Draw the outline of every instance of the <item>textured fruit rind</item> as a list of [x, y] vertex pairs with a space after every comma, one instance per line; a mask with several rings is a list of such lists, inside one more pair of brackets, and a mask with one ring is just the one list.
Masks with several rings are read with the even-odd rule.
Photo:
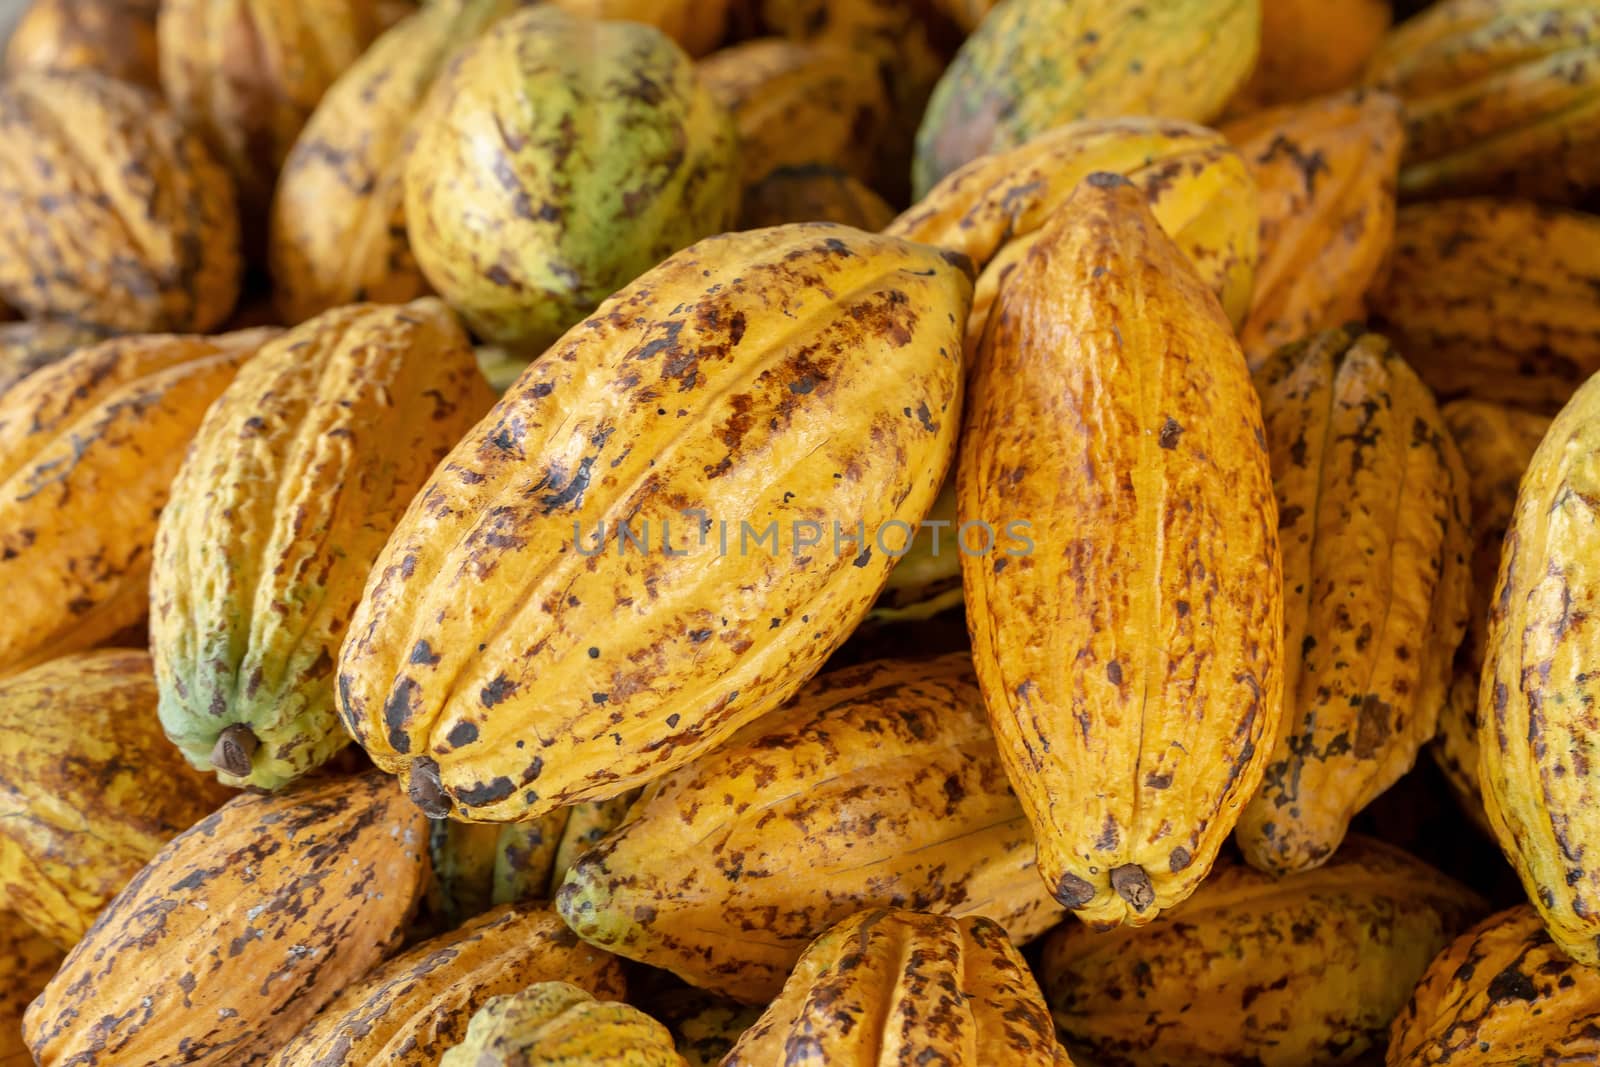
[[0, 1067], [32, 1067], [34, 1060], [23, 1041], [22, 1019], [27, 1006], [45, 986], [60, 964], [63, 956], [62, 951], [13, 914], [0, 912]]
[[[350, 616], [360, 598], [371, 566], [412, 498], [447, 452], [492, 405], [494, 397], [477, 366], [469, 340], [449, 309], [431, 297], [402, 306], [352, 305], [323, 314], [263, 345], [211, 407], [174, 482], [158, 528], [152, 577], [151, 644], [161, 689], [161, 725], [195, 768], [214, 770], [225, 784], [275, 789], [319, 766], [349, 742], [335, 708], [334, 667]], [[236, 766], [212, 757], [221, 735], [240, 724], [254, 741]]]
[[1474, 893], [1390, 846], [1353, 835], [1333, 860], [1315, 870], [1279, 879], [1236, 863], [1221, 864], [1187, 902], [1148, 928], [1101, 933], [1067, 922], [1046, 939], [1038, 973], [1063, 1039], [1073, 1054], [1105, 1067], [1226, 1067], [1246, 1063], [1274, 1067], [1358, 1062], [1362, 1053], [1382, 1045], [1389, 1024], [1436, 953], [1485, 910]]
[[1090, 922], [1143, 924], [1188, 895], [1204, 877], [1263, 773], [1282, 709], [1282, 607], [1277, 515], [1259, 406], [1238, 344], [1220, 306], [1149, 212], [1142, 191], [1114, 174], [1090, 177], [1049, 223], [1001, 293], [980, 346], [958, 475], [960, 521], [1030, 522], [1031, 548], [1006, 544], [989, 556], [962, 555], [965, 597], [978, 675], [1007, 769], [1038, 840], [1040, 871], [1058, 900]]
[[652, 999], [647, 1006], [649, 1013], [664, 1024], [672, 1034], [677, 1049], [689, 1067], [718, 1067], [743, 1033], [758, 1020], [765, 1007], [745, 1005], [696, 989], [686, 987], [669, 995]]
[[41, 1067], [118, 1067], [138, 1063], [185, 1063], [216, 1067], [258, 1067], [334, 996], [372, 968], [396, 943], [422, 891], [426, 865], [425, 822], [385, 774], [374, 772], [358, 777], [304, 782], [280, 794], [240, 796], [168, 844], [106, 908], [25, 1017], [25, 1036]]
[[1027, 965], [997, 922], [981, 917], [954, 918], [901, 910], [862, 911], [830, 928], [808, 947], [778, 996], [723, 1061], [725, 1067], [765, 1067], [780, 1062], [792, 1067], [820, 1067], [837, 1064], [1001, 1063], [1018, 1067], [1071, 1067], [1058, 1044], [1041, 992]]
[[662, 1024], [631, 1005], [599, 1000], [587, 991], [564, 981], [553, 980], [536, 983], [517, 993], [492, 998], [473, 1016], [464, 1041], [444, 1055], [439, 1067], [687, 1067], [675, 1050], [672, 1035]]
[[1284, 606], [1284, 711], [1261, 785], [1240, 816], [1236, 838], [1249, 863], [1279, 874], [1318, 865], [1336, 850], [1352, 817], [1411, 768], [1421, 747], [1433, 737], [1465, 626], [1471, 577], [1468, 485], [1460, 456], [1429, 391], [1381, 336], [1335, 329], [1279, 350], [1255, 374], [1272, 462], [1283, 564]]
[[894, 219], [894, 211], [882, 197], [843, 170], [829, 166], [779, 167], [745, 190], [742, 199], [739, 229], [755, 229], [784, 224], [815, 221], [833, 222], [872, 232], [883, 230]]
[[406, 169], [405, 212], [411, 248], [428, 281], [485, 340], [539, 352], [607, 297], [680, 248], [731, 225], [738, 212], [739, 156], [733, 120], [698, 81], [690, 59], [659, 31], [636, 23], [587, 21], [545, 4], [510, 15], [454, 56], [432, 91]]
[[160, 0], [32, 0], [12, 29], [5, 48], [4, 68], [8, 75], [26, 71], [94, 71], [150, 89], [159, 90], [155, 20]]
[[1007, 0], [988, 15], [962, 47], [936, 86], [918, 131], [912, 190], [919, 200], [942, 178], [978, 157], [1016, 147], [1054, 127], [1084, 119], [1139, 115], [1203, 122], [1216, 118], [1253, 69], [1259, 44], [1262, 0], [1174, 0], [1156, 5], [1141, 0]]
[[960, 653], [931, 661], [885, 661], [820, 675], [782, 710], [752, 725], [715, 751], [651, 784], [625, 823], [574, 866], [557, 896], [557, 906], [579, 935], [621, 955], [672, 971], [691, 983], [752, 1004], [774, 997], [809, 941], [835, 922], [868, 907], [901, 906], [941, 914], [989, 916], [1022, 944], [1052, 926], [1061, 914], [1035, 869], [1032, 838], [995, 748], [970, 660]]
[[106, 339], [104, 332], [65, 321], [38, 320], [0, 323], [0, 397], [34, 371], [66, 357], [79, 349]]
[[1379, 46], [1393, 17], [1389, 0], [1344, 0], [1340, 3], [1329, 3], [1325, 0], [1263, 0], [1260, 53], [1252, 75], [1228, 106], [1229, 114], [1238, 115], [1261, 108], [1301, 101], [1350, 88], [1359, 82], [1370, 57]]
[[1600, 967], [1600, 871], [1588, 859], [1600, 853], [1600, 823], [1594, 818], [1600, 783], [1591, 770], [1600, 756], [1590, 708], [1600, 695], [1600, 676], [1592, 666], [1600, 656], [1600, 631], [1590, 626], [1600, 612], [1600, 377], [1582, 386], [1552, 423], [1525, 472], [1507, 533], [1489, 622], [1478, 712], [1481, 737], [1479, 775], [1489, 824], [1558, 945], [1582, 964]]
[[[431, 813], [483, 822], [533, 818], [562, 805], [615, 796], [688, 762], [791, 696], [847, 636], [875, 598], [892, 560], [873, 543], [887, 522], [917, 522], [932, 503], [953, 451], [960, 403], [960, 332], [971, 293], [967, 275], [935, 250], [827, 224], [808, 224], [711, 238], [673, 257], [620, 292], [540, 359], [437, 469], [377, 561], [340, 658], [340, 704], [346, 725], [379, 764], [402, 775]], [[815, 523], [827, 534], [813, 552], [797, 552], [796, 524]], [[459, 596], [461, 581], [475, 584], [475, 596]], [[633, 541], [619, 545], [623, 520]]]

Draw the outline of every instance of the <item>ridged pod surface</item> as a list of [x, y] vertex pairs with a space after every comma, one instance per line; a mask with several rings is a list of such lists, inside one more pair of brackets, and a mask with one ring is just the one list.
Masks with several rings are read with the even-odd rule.
[[1434, 736], [1452, 674], [1453, 658], [1465, 630], [1471, 577], [1468, 484], [1459, 454], [1429, 392], [1402, 358], [1379, 336], [1335, 329], [1279, 350], [1255, 374], [1272, 461], [1283, 563], [1284, 607], [1284, 709], [1261, 787], [1240, 816], [1237, 838], [1248, 862], [1278, 874], [1315, 867], [1336, 850], [1352, 817], [1409, 770], [1422, 747]]
[[1600, 1063], [1600, 973], [1575, 962], [1552, 942], [1535, 909], [1522, 904], [1484, 920], [1450, 944], [1428, 967], [1404, 1011], [1396, 1018], [1390, 1036], [1387, 1067], [1426, 1067], [1430, 1065], [1469, 1067], [1519, 1067]]
[[923, 1064], [1005, 1064], [1009, 1067], [1072, 1067], [1056, 1039], [1040, 990], [1027, 965], [996, 922], [979, 916], [960, 919], [902, 910], [880, 909], [860, 912], [828, 930], [808, 947], [778, 996], [723, 1061], [723, 1067], [834, 1067], [912, 1067]]
[[0, 399], [19, 382], [33, 372], [63, 358], [81, 348], [105, 339], [103, 332], [65, 321], [37, 320], [0, 323]]
[[91, 70], [153, 90], [160, 90], [155, 22], [160, 0], [32, 0], [10, 33], [3, 56], [6, 74], [43, 70], [56, 71]]
[[1548, 417], [1480, 400], [1464, 399], [1444, 405], [1440, 412], [1459, 450], [1468, 481], [1471, 512], [1469, 527], [1472, 537], [1470, 600], [1465, 637], [1458, 648], [1448, 695], [1440, 709], [1438, 733], [1430, 751], [1474, 821], [1486, 828], [1478, 776], [1480, 730], [1477, 707], [1487, 640], [1487, 631], [1505, 534], [1512, 517], [1520, 481], [1551, 422]]
[[1336, 5], [1323, 0], [1263, 0], [1259, 57], [1252, 75], [1227, 108], [1236, 115], [1257, 109], [1301, 101], [1350, 88], [1361, 80], [1366, 64], [1383, 39], [1393, 17], [1389, 0], [1344, 0]]
[[597, 22], [568, 15], [548, 4], [511, 14], [455, 55], [437, 82], [406, 163], [405, 214], [410, 245], [426, 279], [485, 340], [538, 353], [615, 291], [684, 246], [728, 227], [737, 216], [740, 162], [733, 120], [696, 78], [694, 63], [659, 30], [631, 22]]
[[1187, 902], [1145, 930], [1100, 934], [1080, 924], [1065, 923], [1046, 939], [1038, 973], [1063, 1040], [1073, 1054], [1102, 1067], [1313, 1067], [1358, 1062], [1363, 1053], [1382, 1045], [1387, 1029], [1436, 953], [1484, 911], [1484, 903], [1469, 890], [1391, 846], [1356, 836], [1324, 867], [1279, 879], [1238, 864], [1220, 865]]
[[1407, 206], [1399, 211], [1388, 279], [1369, 299], [1375, 327], [1392, 339], [1441, 401], [1468, 396], [1554, 414], [1590, 375], [1600, 370], [1600, 305], [1593, 297], [1600, 285], [1600, 217], [1513, 201], [1465, 199]]
[[153, 93], [98, 73], [78, 72], [12, 74], [0, 89], [0, 276], [0, 297], [30, 318], [59, 318], [116, 332], [209, 331], [225, 319], [238, 299], [242, 267], [233, 182], [196, 135], [184, 129]]
[[1034, 867], [1032, 838], [995, 747], [969, 657], [961, 653], [932, 661], [885, 661], [821, 675], [780, 712], [762, 719], [707, 756], [652, 784], [624, 824], [574, 865], [557, 897], [558, 908], [579, 935], [611, 951], [673, 972], [692, 984], [753, 1004], [774, 998], [810, 939], [860, 909], [889, 906], [943, 914], [989, 916], [1022, 944], [1052, 926], [1061, 915]]
[[832, 222], [871, 232], [881, 231], [894, 217], [894, 211], [884, 199], [867, 186], [841, 169], [830, 166], [779, 167], [746, 189], [742, 197], [739, 229], [756, 229], [792, 223], [816, 221]]
[[1215, 119], [1252, 71], [1259, 46], [1262, 0], [1174, 0], [1156, 5], [1143, 0], [1006, 0], [987, 16], [962, 47], [934, 90], [918, 132], [913, 174], [914, 195], [920, 199], [943, 178], [981, 156], [1012, 149], [1060, 125], [1084, 119], [1139, 115], [1203, 122]]
[[[429, 813], [485, 822], [534, 818], [562, 805], [615, 796], [690, 761], [795, 693], [869, 609], [893, 561], [873, 543], [888, 522], [916, 523], [932, 504], [954, 448], [960, 404], [960, 332], [971, 296], [968, 276], [936, 250], [828, 224], [807, 224], [710, 238], [671, 258], [614, 296], [538, 361], [445, 460], [409, 510], [376, 564], [340, 659], [340, 704], [346, 724], [379, 765], [400, 773]], [[743, 536], [742, 521], [772, 533], [763, 545]]]
[[1239, 147], [1259, 191], [1261, 225], [1260, 250], [1249, 314], [1239, 335], [1252, 370], [1260, 367], [1278, 347], [1366, 317], [1365, 296], [1378, 282], [1395, 233], [1395, 185], [1402, 135], [1397, 101], [1383, 93], [1340, 94], [1297, 106], [1273, 109], [1225, 127], [1223, 132]]
[[552, 910], [542, 906], [505, 906], [480, 916], [459, 929], [413, 947], [345, 987], [321, 1013], [294, 1034], [270, 1062], [273, 1067], [361, 1067], [379, 1063], [395, 1067], [435, 1067], [447, 1050], [467, 1036], [469, 1019], [493, 998], [514, 993], [536, 983], [562, 979], [597, 995], [620, 999], [626, 990], [621, 964], [611, 956], [579, 941]]
[[14, 914], [0, 912], [0, 1067], [33, 1067], [34, 1061], [23, 1040], [22, 1017], [28, 1005], [46, 985], [61, 962], [63, 953]]
[[385, 33], [327, 89], [287, 156], [274, 194], [269, 247], [275, 299], [284, 316], [294, 324], [334, 307], [357, 302], [402, 303], [426, 295], [429, 287], [409, 248], [404, 213], [404, 170], [414, 139], [416, 115], [449, 57], [519, 5], [519, 0], [452, 0], [426, 6]]
[[67, 950], [84, 935], [101, 908], [127, 884], [164, 845], [226, 802], [231, 794], [189, 769], [161, 735], [154, 717], [156, 688], [149, 655], [141, 650], [105, 650], [57, 659], [0, 681], [0, 904]]
[[1600, 186], [1600, 11], [1586, 0], [1442, 0], [1396, 28], [1370, 60], [1367, 82], [1395, 93], [1405, 104], [1405, 152], [1399, 182], [1403, 198], [1509, 194], [1560, 203], [1580, 203]]
[[733, 0], [552, 0], [555, 5], [573, 14], [594, 19], [631, 21], [654, 26], [671, 38], [691, 56], [702, 56], [716, 48], [724, 34]]
[[1593, 726], [1593, 702], [1600, 697], [1600, 675], [1592, 666], [1600, 656], [1600, 631], [1590, 625], [1600, 614], [1600, 380], [1591, 378], [1555, 418], [1524, 473], [1506, 537], [1488, 628], [1478, 713], [1481, 731], [1479, 776], [1488, 823], [1558, 945], [1582, 964], [1600, 967], [1600, 871], [1591, 860], [1600, 853], [1600, 780], [1593, 772], [1600, 738]]
[[1057, 213], [1001, 292], [979, 351], [959, 466], [958, 513], [961, 522], [1032, 523], [1028, 548], [1005, 542], [988, 555], [962, 554], [965, 597], [977, 671], [1003, 759], [1038, 841], [1040, 871], [1057, 899], [1090, 923], [1141, 925], [1188, 896], [1205, 875], [1264, 771], [1282, 707], [1282, 605], [1277, 513], [1259, 407], [1241, 352], [1221, 307], [1150, 213], [1141, 190], [1114, 175], [1092, 175]]
[[671, 1033], [659, 1022], [631, 1005], [601, 1000], [569, 982], [553, 980], [537, 983], [519, 992], [494, 998], [474, 1015], [464, 1041], [446, 1053], [438, 1067], [687, 1067], [683, 1058], [676, 1053]]
[[6, 611], [0, 619], [0, 676], [95, 645], [146, 616], [152, 549], [158, 518], [187, 447], [207, 409], [270, 331], [250, 331], [214, 338], [149, 336], [112, 340], [80, 351], [30, 375], [0, 397], [0, 589], [6, 590]]
[[239, 797], [171, 842], [105, 909], [25, 1016], [25, 1035], [40, 1067], [121, 1067], [181, 1063], [220, 1067], [261, 1066], [335, 995], [373, 967], [397, 941], [424, 885], [426, 820], [409, 806], [389, 776], [374, 772], [359, 777], [308, 781], [277, 795]]
[[190, 763], [230, 785], [275, 789], [319, 766], [349, 742], [336, 710], [334, 664], [372, 563], [420, 487], [451, 448], [491, 406], [495, 398], [478, 369], [469, 340], [448, 307], [429, 297], [403, 306], [352, 305], [325, 313], [265, 344], [209, 409], [161, 516], [152, 575], [151, 640], [161, 692], [160, 722]]
[[1120, 173], [1144, 192], [1151, 211], [1220, 300], [1233, 323], [1242, 324], [1249, 309], [1258, 253], [1259, 219], [1255, 189], [1244, 159], [1219, 133], [1187, 123], [1147, 118], [1115, 118], [1074, 123], [1049, 131], [1017, 149], [980, 158], [939, 182], [923, 199], [884, 229], [888, 234], [961, 252], [980, 270], [967, 330], [967, 355], [973, 357], [1001, 287], [1025, 259], [1045, 226], [1085, 177], [1096, 172]]

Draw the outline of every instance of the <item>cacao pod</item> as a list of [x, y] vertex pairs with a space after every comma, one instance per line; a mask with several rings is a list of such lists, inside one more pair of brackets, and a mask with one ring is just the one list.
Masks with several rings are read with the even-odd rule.
[[1365, 66], [1380, 44], [1393, 16], [1388, 0], [1348, 0], [1334, 5], [1322, 0], [1263, 0], [1259, 57], [1252, 75], [1227, 109], [1236, 115], [1263, 108], [1302, 101], [1350, 88], [1361, 80]]
[[1520, 480], [1551, 421], [1547, 417], [1478, 400], [1464, 399], [1443, 406], [1440, 412], [1459, 449], [1467, 477], [1471, 511], [1469, 526], [1472, 537], [1470, 600], [1465, 637], [1458, 648], [1447, 698], [1440, 707], [1438, 732], [1431, 753], [1473, 820], [1487, 830], [1478, 778], [1478, 694], [1485, 656], [1486, 632], [1505, 533], [1511, 519]]
[[152, 93], [100, 74], [79, 72], [14, 74], [0, 88], [0, 199], [7, 205], [0, 218], [0, 297], [30, 318], [58, 318], [111, 332], [208, 331], [226, 319], [238, 297], [242, 267], [234, 191], [227, 175], [196, 135], [186, 132]]
[[1223, 129], [1247, 162], [1260, 195], [1260, 253], [1249, 313], [1239, 339], [1254, 371], [1281, 346], [1366, 317], [1365, 296], [1376, 284], [1394, 237], [1395, 183], [1402, 137], [1397, 101], [1382, 93], [1353, 93], [1264, 112]]
[[918, 527], [907, 551], [897, 560], [885, 586], [868, 617], [871, 622], [893, 622], [922, 621], [962, 603], [960, 554], [956, 538], [958, 532], [956, 482], [948, 477], [931, 511]]
[[[917, 522], [931, 506], [953, 450], [959, 412], [960, 332], [971, 294], [966, 274], [934, 250], [819, 222], [711, 238], [673, 257], [612, 297], [538, 361], [436, 470], [379, 557], [339, 660], [340, 706], [347, 727], [379, 765], [400, 773], [429, 814], [484, 822], [534, 818], [560, 806], [619, 795], [694, 759], [792, 695], [863, 618], [893, 562], [872, 542], [886, 524]], [[729, 524], [752, 516], [768, 521], [757, 544]], [[837, 521], [842, 536], [810, 535]]]
[[1272, 462], [1283, 563], [1285, 708], [1261, 785], [1239, 818], [1237, 839], [1249, 864], [1277, 874], [1314, 867], [1336, 850], [1352, 817], [1411, 768], [1422, 746], [1433, 737], [1450, 682], [1453, 657], [1465, 630], [1470, 583], [1467, 479], [1458, 451], [1427, 388], [1381, 336], [1334, 330], [1277, 351], [1255, 374]]
[[707, 756], [653, 783], [626, 822], [574, 865], [557, 897], [557, 907], [579, 935], [615, 953], [671, 971], [692, 984], [750, 1003], [763, 1003], [775, 996], [812, 937], [857, 911], [874, 906], [904, 906], [927, 912], [993, 917], [1021, 944], [1054, 925], [1061, 914], [1034, 868], [1033, 842], [995, 747], [968, 655], [956, 654], [928, 662], [881, 662], [821, 675], [780, 712], [762, 719]]
[[459, 929], [419, 945], [381, 965], [346, 988], [271, 1059], [272, 1067], [355, 1067], [380, 1063], [396, 1067], [435, 1067], [447, 1050], [467, 1036], [469, 1019], [488, 1002], [536, 983], [560, 979], [602, 996], [621, 998], [626, 990], [621, 965], [610, 955], [582, 943], [547, 906], [507, 906], [478, 917]]
[[9, 76], [26, 71], [66, 71], [91, 70], [153, 90], [160, 90], [155, 25], [159, 0], [33, 0], [13, 27], [5, 48], [4, 68]]
[[820, 1067], [842, 1063], [858, 1067], [889, 1067], [896, 1064], [1004, 1064], [1016, 1067], [1071, 1067], [1057, 1040], [1035, 978], [998, 923], [984, 917], [953, 918], [900, 910], [881, 909], [857, 913], [828, 930], [806, 949], [780, 994], [722, 1062], [725, 1067]]
[[0, 676], [95, 645], [144, 617], [148, 604], [151, 548], [159, 515], [186, 448], [210, 403], [269, 334], [256, 330], [213, 338], [153, 336], [118, 339], [87, 348], [33, 373], [0, 397], [0, 587], [7, 591], [6, 611], [0, 621]]
[[169, 841], [224, 803], [230, 794], [189, 769], [160, 734], [154, 715], [157, 692], [149, 655], [141, 650], [104, 650], [55, 660], [0, 681], [0, 903], [66, 950], [81, 938], [103, 906]]
[[684, 988], [669, 996], [658, 998], [647, 1006], [649, 1013], [665, 1025], [672, 1034], [677, 1049], [689, 1067], [718, 1067], [743, 1033], [758, 1020], [765, 1006], [744, 1005], [691, 988]]
[[169, 843], [106, 908], [26, 1014], [24, 1026], [28, 1044], [41, 1067], [131, 1067], [136, 1064], [261, 1065], [325, 1004], [388, 953], [420, 895], [426, 867], [424, 818], [409, 807], [389, 776], [373, 771], [360, 777], [306, 781], [280, 794], [241, 796]]
[[1477, 895], [1419, 861], [1377, 841], [1353, 836], [1331, 861], [1315, 870], [1278, 879], [1238, 864], [1221, 864], [1187, 902], [1144, 930], [1099, 934], [1078, 923], [1065, 923], [1046, 939], [1038, 973], [1063, 1040], [1072, 1053], [1102, 1067], [1313, 1067], [1350, 1063], [1383, 1041], [1387, 1030], [1434, 954], [1485, 910]]
[[494, 402], [467, 338], [448, 308], [431, 298], [399, 306], [353, 305], [325, 313], [267, 343], [213, 404], [176, 479], [159, 526], [152, 573], [151, 644], [161, 689], [160, 718], [168, 736], [196, 769], [213, 770], [224, 784], [275, 789], [322, 764], [350, 740], [337, 719], [333, 670], [351, 613], [361, 596], [370, 568], [405, 509], [440, 459]]
[[1281, 711], [1282, 596], [1276, 513], [1259, 406], [1238, 344], [1219, 305], [1126, 179], [1104, 173], [1089, 177], [1051, 220], [1002, 290], [980, 347], [959, 466], [958, 512], [961, 522], [1030, 522], [1029, 543], [962, 554], [965, 600], [979, 680], [1009, 775], [1038, 841], [1039, 869], [1057, 899], [1093, 924], [1143, 924], [1189, 895], [1205, 875], [1264, 770]]
[[493, 998], [473, 1016], [464, 1041], [444, 1055], [439, 1067], [526, 1067], [582, 1064], [586, 1067], [688, 1067], [675, 1050], [671, 1034], [661, 1023], [628, 1004], [600, 1001], [583, 989], [564, 981], [543, 981], [517, 993]]
[[427, 280], [486, 340], [538, 353], [612, 293], [678, 249], [729, 226], [738, 212], [739, 152], [732, 120], [697, 80], [693, 64], [667, 37], [649, 26], [575, 18], [545, 4], [510, 15], [456, 54], [437, 82], [406, 163], [405, 213], [410, 244]]
[[946, 14], [965, 32], [970, 33], [978, 27], [989, 12], [997, 6], [1000, 0], [934, 0], [934, 6]]
[[880, 231], [894, 218], [894, 211], [878, 194], [842, 170], [827, 166], [778, 167], [743, 192], [739, 229], [755, 229], [791, 223], [814, 221], [833, 222], [872, 232]]
[[41, 936], [15, 915], [0, 912], [0, 1067], [32, 1067], [34, 1061], [23, 1040], [22, 1019], [27, 1006], [44, 987], [62, 961], [62, 953], [54, 944]]
[[965, 42], [933, 92], [917, 134], [912, 191], [919, 200], [943, 178], [981, 156], [1012, 149], [1057, 126], [1084, 119], [1145, 115], [1206, 123], [1217, 117], [1254, 68], [1260, 38], [1262, 0], [1186, 0], [1152, 5], [1143, 0], [1009, 0], [989, 14]]
[[1456, 1064], [1492, 1067], [1600, 1062], [1600, 974], [1574, 961], [1552, 942], [1535, 909], [1523, 904], [1490, 917], [1456, 939], [1428, 967], [1404, 1011], [1394, 1020], [1386, 1063], [1391, 1067]]
[[58, 361], [78, 349], [104, 339], [102, 332], [59, 319], [0, 323], [0, 397], [35, 370]]
[[629, 21], [650, 25], [662, 31], [690, 55], [697, 57], [711, 52], [722, 40], [729, 16], [730, 0], [554, 0], [555, 5], [575, 15], [596, 19]]
[[1370, 295], [1375, 327], [1392, 339], [1441, 401], [1470, 396], [1554, 415], [1583, 381], [1600, 369], [1600, 308], [1593, 296], [1600, 287], [1600, 218], [1518, 202], [1468, 199], [1407, 206], [1398, 212], [1389, 279]]

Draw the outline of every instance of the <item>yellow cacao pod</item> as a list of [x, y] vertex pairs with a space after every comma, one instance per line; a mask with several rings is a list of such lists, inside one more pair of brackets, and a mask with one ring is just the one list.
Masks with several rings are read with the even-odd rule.
[[1057, 212], [1003, 289], [980, 347], [960, 458], [958, 498], [960, 522], [1032, 523], [1028, 544], [996, 543], [990, 553], [962, 552], [965, 598], [979, 680], [1007, 770], [1038, 841], [1039, 869], [1057, 899], [1089, 922], [1143, 924], [1189, 895], [1204, 877], [1262, 775], [1281, 712], [1283, 611], [1276, 511], [1260, 411], [1241, 352], [1221, 307], [1150, 213], [1141, 190], [1115, 175], [1094, 175]]
[[777, 168], [743, 192], [739, 229], [755, 229], [784, 224], [813, 221], [833, 222], [872, 232], [880, 231], [892, 221], [895, 213], [885, 200], [871, 189], [842, 170], [827, 165]]
[[1229, 113], [1236, 114], [1300, 101], [1350, 88], [1360, 81], [1367, 63], [1383, 39], [1393, 17], [1388, 0], [1346, 0], [1337, 4], [1319, 0], [1263, 0], [1259, 57], [1252, 75], [1229, 105]]
[[34, 1060], [22, 1037], [22, 1017], [28, 1005], [46, 985], [62, 961], [62, 953], [54, 944], [41, 936], [14, 914], [0, 912], [0, 1067], [32, 1067]]
[[160, 90], [155, 23], [160, 0], [33, 0], [12, 29], [5, 48], [4, 68], [8, 74], [30, 71], [94, 71], [153, 90]]
[[566, 981], [539, 982], [519, 992], [493, 998], [473, 1016], [464, 1041], [444, 1055], [439, 1067], [676, 1067], [687, 1067], [685, 1060], [676, 1053], [671, 1033], [660, 1023], [631, 1005], [598, 1000], [586, 990]]
[[0, 397], [31, 373], [63, 358], [80, 348], [104, 339], [103, 332], [59, 319], [0, 323]]
[[923, 621], [962, 603], [962, 582], [959, 546], [956, 540], [958, 531], [956, 479], [948, 477], [932, 509], [917, 529], [907, 551], [897, 561], [868, 618], [870, 622], [886, 623]]
[[664, 32], [689, 54], [698, 57], [712, 51], [721, 42], [728, 20], [732, 0], [552, 0], [555, 5], [573, 14], [594, 19], [631, 21], [651, 25]]

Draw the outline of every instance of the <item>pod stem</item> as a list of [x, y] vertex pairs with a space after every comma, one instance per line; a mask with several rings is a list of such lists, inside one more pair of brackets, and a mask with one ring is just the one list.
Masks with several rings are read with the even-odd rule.
[[251, 775], [253, 757], [260, 745], [260, 741], [247, 724], [235, 723], [224, 728], [218, 738], [211, 754], [212, 766], [230, 776], [242, 778]]
[[412, 763], [408, 780], [408, 797], [423, 813], [432, 818], [443, 818], [449, 815], [450, 805], [444, 791], [439, 767], [436, 761], [427, 757], [420, 757]]
[[1112, 886], [1119, 896], [1138, 912], [1143, 913], [1154, 903], [1155, 895], [1154, 888], [1146, 871], [1135, 864], [1126, 864], [1112, 870], [1110, 876]]

